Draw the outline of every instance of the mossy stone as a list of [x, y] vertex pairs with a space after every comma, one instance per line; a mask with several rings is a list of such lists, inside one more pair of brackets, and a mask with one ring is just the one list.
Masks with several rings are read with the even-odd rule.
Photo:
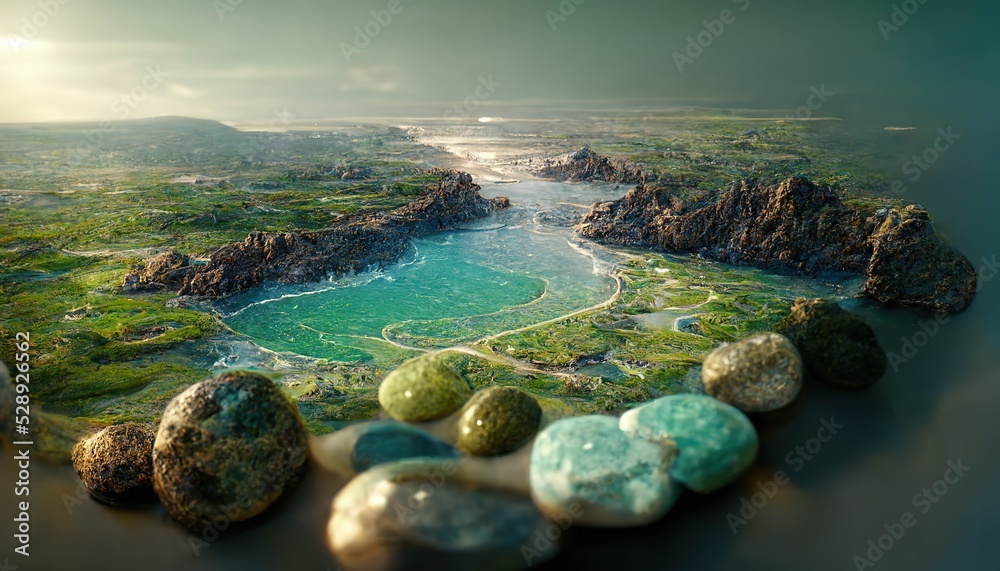
[[299, 478], [308, 456], [308, 444], [304, 424], [298, 410], [267, 377], [252, 372], [229, 372], [191, 386], [168, 404], [155, 439], [153, 451], [154, 486], [157, 493], [172, 517], [192, 529], [200, 529], [221, 517], [230, 522], [245, 520], [262, 512]]
[[817, 299], [809, 300], [799, 298], [793, 306], [790, 315], [775, 328], [795, 343], [801, 353], [806, 367], [822, 380], [832, 384], [848, 388], [862, 388], [872, 385], [884, 375], [887, 365], [886, 355], [871, 327], [860, 317], [846, 311], [836, 304]]
[[135, 423], [125, 423], [106, 428], [84, 440], [80, 441], [72, 450], [72, 463], [82, 483], [97, 500], [113, 505], [121, 505], [153, 497], [153, 471], [152, 454], [156, 427]]
[[803, 374], [802, 359], [794, 344], [784, 336], [774, 333], [765, 333], [751, 336], [738, 342], [721, 346], [705, 357], [702, 368], [702, 381], [707, 394], [747, 412], [768, 412], [790, 405], [801, 390]]
[[471, 397], [472, 391], [468, 384], [450, 367], [445, 363], [440, 354], [429, 354], [409, 360], [393, 371], [384, 379], [379, 388], [378, 398], [379, 402], [389, 415], [398, 420], [406, 422], [422, 422], [439, 419], [456, 411]]
[[516, 450], [536, 434], [542, 419], [542, 410], [536, 399], [527, 393], [515, 387], [491, 387], [474, 395], [466, 405], [458, 420], [456, 445], [463, 453], [480, 456], [490, 456], [504, 454]]

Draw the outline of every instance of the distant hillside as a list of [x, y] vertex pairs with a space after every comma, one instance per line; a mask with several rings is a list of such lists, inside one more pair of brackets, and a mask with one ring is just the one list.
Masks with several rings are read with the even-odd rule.
[[380, 152], [385, 141], [410, 141], [406, 133], [385, 128], [363, 133], [241, 131], [213, 120], [173, 116], [101, 122], [0, 124], [0, 168], [8, 174], [0, 177], [0, 184], [17, 185], [22, 177], [31, 176], [35, 181], [44, 173], [57, 177], [80, 168], [125, 169], [161, 167], [188, 173], [202, 173], [272, 165], [289, 161], [296, 162], [307, 156], [310, 162], [342, 163], [347, 156], [357, 157], [367, 151]]
[[[234, 133], [238, 130], [213, 120], [174, 116], [163, 117], [108, 121], [112, 127], [110, 131], [121, 131], [154, 133], [159, 132], [201, 132]], [[0, 132], [24, 133], [29, 132], [47, 132], [51, 133], [68, 132], [78, 133], [85, 130], [100, 129], [101, 121], [86, 121], [84, 122], [18, 123], [0, 123]]]

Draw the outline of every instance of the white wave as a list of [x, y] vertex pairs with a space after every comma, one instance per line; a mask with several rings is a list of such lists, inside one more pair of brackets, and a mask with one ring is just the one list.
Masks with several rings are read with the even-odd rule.
[[420, 255], [419, 250], [416, 244], [412, 243], [414, 255], [413, 259], [393, 266], [388, 272], [380, 268], [372, 267], [361, 273], [357, 274], [352, 273], [340, 278], [331, 278], [326, 282], [334, 285], [310, 290], [286, 293], [276, 297], [257, 301], [249, 304], [235, 311], [221, 314], [223, 319], [228, 319], [236, 316], [251, 308], [285, 300], [325, 293], [335, 290], [368, 285], [380, 279], [390, 282], [396, 279], [389, 273], [393, 270], [414, 265], [420, 265], [426, 261], [426, 257]]

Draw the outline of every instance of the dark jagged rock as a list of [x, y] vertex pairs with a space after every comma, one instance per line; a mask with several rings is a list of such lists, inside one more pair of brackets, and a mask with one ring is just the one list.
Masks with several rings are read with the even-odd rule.
[[207, 265], [200, 267], [185, 279], [179, 295], [222, 296], [258, 287], [266, 282], [299, 283], [322, 280], [330, 276], [340, 276], [392, 263], [408, 250], [411, 238], [449, 229], [507, 207], [510, 202], [505, 198], [486, 199], [479, 194], [480, 187], [473, 183], [470, 174], [449, 171], [440, 184], [425, 191], [422, 196], [410, 204], [392, 211], [350, 217], [325, 230], [297, 234], [253, 232], [243, 242], [225, 246], [214, 253]]
[[960, 253], [943, 243], [935, 233], [927, 211], [917, 205], [910, 205], [899, 211], [890, 211], [872, 237], [873, 254], [867, 269], [867, 281], [864, 287], [865, 295], [885, 305], [914, 306], [938, 313], [957, 313], [965, 309], [974, 297], [977, 284], [977, 274], [971, 262]]
[[796, 346], [802, 355], [805, 366], [819, 378], [831, 384], [849, 388], [862, 388], [872, 385], [882, 377], [886, 369], [886, 356], [874, 332], [862, 318], [846, 311], [836, 304], [818, 299], [810, 300], [800, 298], [795, 302], [788, 317], [776, 326], [775, 330], [789, 338]]
[[959, 312], [967, 306], [974, 293], [976, 277], [973, 266], [963, 256], [947, 247], [934, 232], [925, 210], [917, 206], [870, 213], [844, 204], [829, 188], [817, 186], [804, 178], [793, 178], [773, 186], [751, 181], [740, 181], [713, 200], [704, 193], [679, 187], [659, 188], [639, 186], [617, 201], [595, 204], [576, 228], [579, 234], [603, 243], [632, 246], [654, 246], [670, 251], [697, 253], [724, 262], [811, 273], [826, 271], [859, 273], [868, 278], [864, 294], [884, 304], [914, 307], [932, 311]]
[[648, 246], [654, 244], [655, 237], [651, 233], [654, 220], [665, 217], [682, 215], [692, 210], [692, 204], [707, 204], [708, 191], [690, 191], [681, 187], [658, 187], [641, 185], [629, 191], [621, 200], [594, 204], [576, 228], [580, 234], [600, 242], [628, 246]]
[[584, 147], [560, 161], [549, 163], [537, 171], [538, 176], [559, 181], [602, 181], [626, 184], [639, 184], [645, 182], [645, 175], [639, 166], [629, 159], [622, 157], [609, 157], [598, 154], [588, 147]]
[[179, 287], [193, 270], [190, 259], [171, 248], [160, 254], [147, 259], [143, 269], [130, 272], [124, 277], [122, 286], [123, 291], [130, 292], [157, 290], [169, 287]]
[[72, 450], [72, 463], [81, 481], [91, 494], [100, 501], [113, 505], [122, 505], [154, 497], [152, 453], [156, 427], [134, 423], [125, 423], [120, 425], [111, 426], [78, 443]]
[[784, 267], [808, 272], [823, 271], [863, 270], [870, 256], [867, 238], [874, 226], [865, 217], [842, 204], [833, 192], [803, 179], [790, 179], [772, 188], [745, 181], [736, 184], [712, 203], [694, 204], [678, 196], [678, 189], [654, 189], [638, 186], [619, 201], [595, 205], [577, 228], [582, 235], [605, 242], [633, 245], [650, 245], [674, 251], [694, 252], [734, 264], [746, 263], [768, 267]]

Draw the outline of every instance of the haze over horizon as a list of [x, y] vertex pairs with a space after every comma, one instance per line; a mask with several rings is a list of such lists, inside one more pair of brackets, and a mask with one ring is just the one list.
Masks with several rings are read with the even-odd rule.
[[[95, 121], [178, 115], [233, 122], [264, 121], [280, 112], [299, 119], [374, 116], [443, 116], [456, 104], [475, 97], [479, 115], [535, 106], [616, 108], [625, 105], [653, 107], [696, 101], [729, 105], [795, 107], [804, 104], [814, 86], [836, 94], [821, 113], [847, 115], [867, 108], [909, 113], [953, 106], [961, 110], [994, 99], [1000, 51], [990, 37], [1000, 18], [1000, 5], [983, 0], [954, 3], [927, 1], [897, 30], [884, 33], [877, 21], [891, 19], [893, 1], [797, 2], [790, 0], [740, 0], [612, 3], [599, 0], [515, 0], [499, 3], [476, 0], [294, 0], [278, 4], [261, 0], [180, 0], [167, 4], [121, 0], [7, 0], [0, 9], [0, 122]], [[733, 15], [701, 51], [687, 45], [728, 9]], [[695, 55], [680, 71], [675, 54]]]

